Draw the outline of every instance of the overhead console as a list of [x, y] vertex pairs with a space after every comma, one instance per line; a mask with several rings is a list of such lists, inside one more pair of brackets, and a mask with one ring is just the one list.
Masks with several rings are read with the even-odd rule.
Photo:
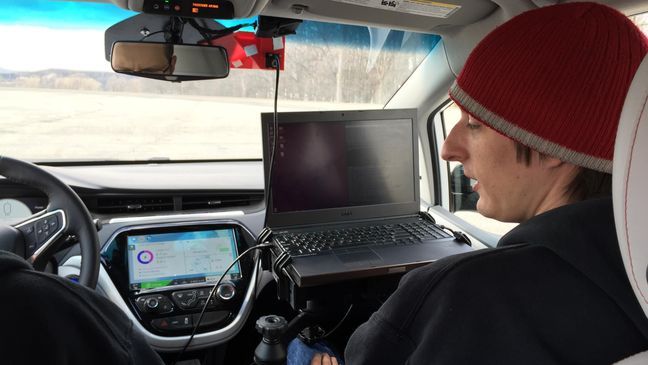
[[229, 325], [241, 309], [253, 272], [253, 259], [245, 257], [231, 268], [218, 286], [214, 287], [227, 268], [241, 252], [247, 248], [252, 238], [241, 225], [230, 223], [197, 225], [128, 227], [119, 231], [101, 253], [102, 262], [124, 301], [142, 326], [152, 333], [161, 336], [176, 336], [190, 334], [198, 322], [202, 308], [207, 307], [199, 325], [198, 333], [221, 329]]
[[[190, 16], [215, 19], [245, 18], [258, 15], [261, 9], [265, 7], [269, 0], [238, 0], [234, 1], [220, 0], [198, 0], [194, 1], [176, 0], [157, 0], [153, 1], [145, 0], [109, 0], [114, 4], [122, 8], [132, 10], [139, 12], [157, 13], [146, 9], [152, 9], [155, 3], [159, 4], [159, 9], [165, 10], [164, 5], [169, 5], [168, 11], [175, 11], [175, 5], [179, 5], [181, 11], [186, 8], [192, 15], [162, 12], [157, 14], [169, 15]], [[212, 5], [211, 9], [215, 9], [214, 5], [221, 5], [220, 10], [231, 9], [233, 14], [227, 17], [217, 16], [211, 16], [215, 13], [201, 11], [194, 13], [191, 6], [186, 6], [187, 4], [191, 5], [191, 3], [203, 4], [203, 9], [206, 4], [208, 9], [210, 4]]]
[[235, 16], [233, 3], [226, 0], [144, 0], [142, 12], [147, 13], [174, 16], [219, 19], [231, 19]]

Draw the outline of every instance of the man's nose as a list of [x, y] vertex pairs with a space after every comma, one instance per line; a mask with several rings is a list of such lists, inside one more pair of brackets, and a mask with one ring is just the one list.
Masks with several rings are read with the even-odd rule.
[[467, 155], [466, 144], [462, 135], [461, 134], [461, 126], [462, 128], [461, 122], [455, 125], [450, 132], [446, 138], [443, 144], [441, 152], [441, 156], [444, 160], [449, 161], [455, 161], [462, 162], [466, 159]]

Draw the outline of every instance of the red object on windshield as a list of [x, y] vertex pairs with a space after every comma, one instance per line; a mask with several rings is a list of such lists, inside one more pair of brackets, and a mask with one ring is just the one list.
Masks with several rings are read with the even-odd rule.
[[280, 69], [284, 70], [285, 37], [275, 38], [258, 38], [253, 32], [235, 32], [235, 33], [209, 41], [211, 45], [226, 47], [229, 56], [230, 68], [235, 69], [273, 69], [270, 67], [266, 67], [266, 53], [278, 54], [280, 59]]

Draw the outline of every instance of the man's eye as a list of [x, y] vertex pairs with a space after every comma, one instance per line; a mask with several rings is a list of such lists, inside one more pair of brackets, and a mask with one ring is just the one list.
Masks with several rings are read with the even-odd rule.
[[470, 130], [474, 130], [479, 128], [482, 126], [479, 124], [477, 124], [469, 122], [467, 124], [467, 128], [472, 129]]

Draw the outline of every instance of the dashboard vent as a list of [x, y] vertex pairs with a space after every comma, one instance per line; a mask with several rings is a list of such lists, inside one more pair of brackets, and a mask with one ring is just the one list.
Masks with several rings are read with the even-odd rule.
[[149, 212], [172, 211], [174, 210], [173, 197], [109, 197], [107, 198], [99, 198], [97, 201], [97, 212], [102, 214], [119, 213], [136, 213]]
[[234, 207], [247, 206], [261, 202], [264, 196], [263, 193], [250, 193], [248, 194], [223, 194], [208, 196], [201, 196], [197, 195], [189, 196], [183, 196], [182, 203], [182, 210], [202, 210], [215, 209], [227, 207]]

